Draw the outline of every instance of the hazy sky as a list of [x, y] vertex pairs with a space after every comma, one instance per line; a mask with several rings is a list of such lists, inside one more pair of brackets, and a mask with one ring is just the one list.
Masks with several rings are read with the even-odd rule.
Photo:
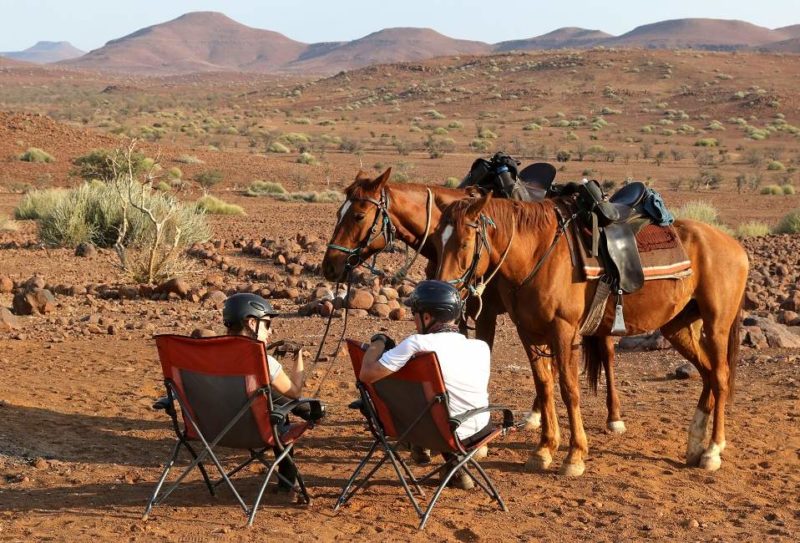
[[598, 29], [617, 35], [627, 32], [637, 26], [667, 19], [701, 17], [743, 20], [771, 28], [800, 23], [800, 0], [400, 0], [128, 0], [0, 0], [0, 51], [22, 50], [41, 40], [69, 41], [80, 49], [89, 50], [102, 46], [105, 42], [133, 32], [143, 27], [167, 21], [189, 11], [219, 11], [248, 26], [277, 31], [297, 41], [310, 42], [353, 40], [383, 28], [401, 26], [430, 27], [450, 37], [495, 42], [536, 36], [564, 26]]

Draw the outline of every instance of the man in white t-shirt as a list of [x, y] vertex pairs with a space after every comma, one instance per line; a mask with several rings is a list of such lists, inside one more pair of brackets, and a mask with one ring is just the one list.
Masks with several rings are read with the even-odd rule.
[[[490, 350], [487, 344], [480, 340], [467, 338], [459, 332], [456, 322], [461, 317], [462, 303], [458, 291], [450, 284], [442, 281], [429, 280], [420, 282], [410, 296], [409, 302], [418, 333], [408, 337], [397, 345], [385, 334], [375, 334], [365, 354], [359, 378], [364, 383], [373, 383], [401, 369], [415, 353], [426, 351], [436, 353], [448, 393], [451, 415], [457, 415], [470, 410], [488, 406], [488, 385], [490, 373]], [[467, 420], [455, 430], [464, 447], [469, 447], [490, 433], [492, 429], [489, 413], [481, 413]], [[452, 485], [462, 488], [472, 488], [474, 482], [462, 471], [452, 479]], [[454, 455], [444, 455], [448, 461], [453, 461]]]

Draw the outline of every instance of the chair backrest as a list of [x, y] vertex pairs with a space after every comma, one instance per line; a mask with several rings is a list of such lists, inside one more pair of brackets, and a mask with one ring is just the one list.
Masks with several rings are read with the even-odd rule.
[[[449, 424], [449, 414], [446, 399], [446, 389], [437, 356], [432, 352], [417, 353], [398, 371], [374, 383], [365, 385], [376, 411], [379, 423], [388, 437], [397, 438], [406, 435], [405, 440], [417, 445], [439, 452], [458, 451], [454, 433]], [[347, 345], [356, 378], [359, 376], [366, 345], [349, 339]], [[438, 396], [442, 401], [431, 403]]]
[[[160, 335], [155, 338], [165, 380], [180, 398], [188, 439], [197, 439], [198, 435], [189, 421], [187, 415], [195, 421], [206, 440], [212, 442], [248, 402], [258, 389], [269, 384], [269, 375], [265, 348], [262, 342], [241, 336], [224, 336], [208, 338], [193, 338], [176, 335]], [[221, 440], [218, 445], [235, 448], [257, 448], [273, 445], [274, 439], [269, 416], [269, 401], [261, 394], [252, 403], [247, 411]]]

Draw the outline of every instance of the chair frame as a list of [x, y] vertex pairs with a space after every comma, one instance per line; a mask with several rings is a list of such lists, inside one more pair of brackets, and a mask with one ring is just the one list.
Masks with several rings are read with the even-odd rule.
[[[512, 412], [505, 406], [493, 405], [468, 411], [456, 416], [450, 415], [449, 420], [450, 430], [457, 449], [447, 452], [455, 455], [457, 461], [448, 469], [450, 464], [446, 462], [419, 477], [415, 477], [411, 470], [398, 453], [398, 447], [415, 427], [431, 410], [438, 403], [444, 404], [445, 409], [450, 412], [447, 393], [439, 394], [433, 397], [403, 433], [395, 438], [393, 445], [382, 424], [370, 390], [371, 386], [361, 382], [356, 374], [358, 388], [362, 402], [364, 415], [374, 440], [366, 455], [358, 465], [344, 486], [334, 506], [334, 512], [348, 502], [358, 491], [364, 487], [378, 470], [389, 460], [417, 514], [420, 519], [419, 530], [424, 528], [442, 492], [454, 475], [462, 468], [479, 487], [496, 502], [502, 511], [508, 510], [503, 500], [489, 476], [473, 457], [482, 446], [514, 429]], [[483, 439], [468, 448], [463, 446], [455, 431], [466, 420], [478, 414], [499, 411], [503, 413], [503, 424]], [[424, 511], [412, 491], [410, 484], [421, 498], [426, 496], [420, 485], [442, 471], [444, 475]], [[363, 478], [356, 483], [357, 478], [375, 454], [380, 446], [383, 451], [383, 455]], [[348, 346], [352, 354], [354, 348], [364, 350], [364, 345], [348, 339]], [[471, 472], [467, 466], [474, 468], [480, 475], [480, 479]], [[438, 372], [441, 372], [437, 361], [434, 357]], [[419, 353], [417, 356], [435, 353]]]
[[[164, 378], [167, 396], [154, 404], [154, 409], [164, 410], [170, 417], [177, 440], [142, 516], [142, 520], [147, 520], [153, 507], [164, 502], [190, 473], [197, 467], [211, 496], [216, 497], [216, 488], [223, 483], [230, 489], [240, 506], [248, 517], [247, 525], [251, 527], [266, 488], [274, 472], [278, 479], [298, 490], [305, 504], [310, 504], [310, 498], [300, 471], [291, 455], [295, 441], [285, 445], [277, 428], [293, 408], [303, 404], [310, 404], [313, 414], [304, 431], [313, 427], [315, 421], [322, 418], [323, 413], [320, 400], [308, 398], [297, 399], [280, 406], [273, 406], [270, 383], [260, 387], [252, 394], [218, 435], [211, 440], [203, 434], [189, 407], [178, 392], [178, 387], [172, 378]], [[259, 398], [266, 399], [274, 445], [266, 445], [262, 448], [247, 448], [250, 457], [227, 472], [214, 449]], [[231, 479], [234, 475], [255, 461], [261, 462], [268, 470], [252, 506], [248, 506], [234, 485]], [[185, 448], [193, 459], [179, 476], [162, 492], [162, 487], [180, 454], [181, 448]], [[295, 467], [297, 475], [296, 485], [274, 469], [285, 459]], [[203, 462], [208, 456], [220, 474], [220, 479], [212, 480]], [[190, 426], [203, 446], [198, 454], [190, 443], [189, 432]], [[274, 447], [281, 452], [274, 451], [275, 459], [270, 462], [264, 454]], [[182, 429], [175, 405], [176, 399], [185, 422]]]

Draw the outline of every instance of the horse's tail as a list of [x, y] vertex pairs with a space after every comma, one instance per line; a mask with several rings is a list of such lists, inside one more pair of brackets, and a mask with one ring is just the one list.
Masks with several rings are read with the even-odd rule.
[[591, 390], [596, 393], [603, 367], [608, 362], [607, 358], [608, 354], [605, 344], [604, 338], [593, 336], [584, 336], [582, 342], [582, 347], [584, 363], [584, 368], [586, 372], [589, 385]]
[[728, 383], [729, 401], [733, 401], [735, 388], [735, 378], [739, 355], [742, 314], [744, 302], [744, 295], [738, 308], [736, 317], [731, 325], [728, 338], [727, 357], [729, 368]]

